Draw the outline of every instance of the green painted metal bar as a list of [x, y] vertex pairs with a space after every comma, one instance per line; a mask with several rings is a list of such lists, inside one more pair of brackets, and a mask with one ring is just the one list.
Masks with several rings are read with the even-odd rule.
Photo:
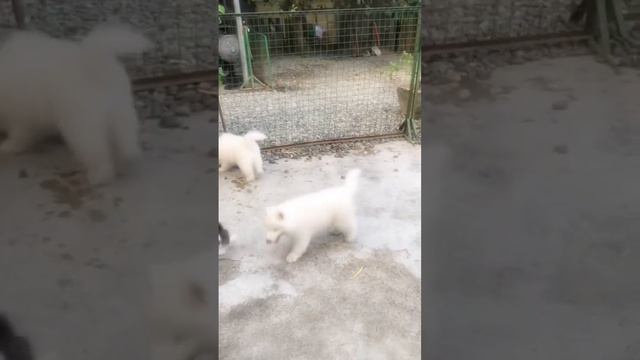
[[606, 0], [596, 0], [597, 21], [600, 49], [602, 55], [609, 61], [611, 53], [610, 35], [607, 17], [606, 4]]
[[415, 121], [420, 121], [420, 119], [415, 119], [415, 110], [416, 98], [418, 95], [420, 89], [421, 67], [421, 53], [422, 55], [421, 46], [421, 12], [418, 12], [418, 17], [414, 50], [414, 60], [411, 77], [410, 93], [409, 96], [408, 107], [404, 121], [401, 127], [408, 141], [414, 143], [418, 140], [418, 136], [416, 128]]
[[622, 12], [620, 0], [609, 0], [609, 5], [610, 11], [616, 26], [617, 30], [622, 41], [629, 45], [636, 47], [640, 47], [640, 41], [631, 37], [630, 32]]
[[400, 11], [409, 12], [420, 11], [421, 6], [401, 6], [399, 7], [390, 7], [368, 8], [335, 9], [315, 10], [278, 11], [264, 12], [256, 12], [230, 13], [221, 16], [224, 17], [235, 17], [239, 16], [244, 17], [253, 17], [274, 16], [278, 15], [282, 16], [303, 14], [307, 13], [312, 14], [323, 14], [325, 13], [330, 14], [334, 13], [338, 10], [343, 13], [348, 12], [370, 12], [374, 13], [379, 12]]

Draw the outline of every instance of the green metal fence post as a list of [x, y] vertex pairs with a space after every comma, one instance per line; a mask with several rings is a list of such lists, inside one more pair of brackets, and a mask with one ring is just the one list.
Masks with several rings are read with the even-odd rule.
[[418, 12], [416, 35], [414, 50], [414, 60], [411, 78], [410, 92], [409, 96], [408, 107], [405, 119], [399, 130], [403, 130], [404, 134], [408, 141], [415, 143], [418, 139], [418, 135], [416, 129], [415, 121], [420, 119], [415, 119], [415, 108], [416, 98], [420, 89], [421, 67], [421, 12]]

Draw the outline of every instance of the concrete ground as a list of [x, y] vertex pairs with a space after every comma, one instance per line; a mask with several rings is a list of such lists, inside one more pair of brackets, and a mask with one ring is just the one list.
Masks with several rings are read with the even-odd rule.
[[[338, 359], [420, 359], [421, 331], [420, 327], [421, 199], [420, 171], [421, 165], [420, 147], [400, 140], [376, 145], [371, 153], [350, 153], [343, 157], [326, 156], [303, 159], [284, 159], [265, 163], [265, 174], [255, 183], [245, 184], [237, 170], [219, 175], [219, 218], [232, 234], [231, 246], [219, 263], [219, 333], [220, 359]], [[267, 249], [262, 222], [265, 206], [274, 205], [288, 198], [339, 184], [348, 170], [356, 166], [362, 169], [361, 187], [357, 196], [359, 232], [356, 244], [348, 244], [339, 236], [318, 237], [297, 263], [287, 264], [284, 260], [287, 243]]]
[[640, 355], [640, 283], [637, 278], [640, 273], [640, 120], [640, 71], [630, 69], [615, 71], [588, 56], [541, 61], [498, 69], [488, 82], [461, 84], [470, 90], [470, 98], [461, 102], [458, 90], [432, 86], [426, 94], [428, 120], [425, 150], [435, 158], [431, 165], [423, 164], [423, 175], [434, 181], [424, 190], [424, 200], [431, 208], [424, 221], [426, 282], [424, 305], [428, 321], [426, 358], [447, 360], [544, 359], [638, 359]]
[[187, 263], [197, 254], [210, 252], [213, 278], [215, 262], [214, 253], [216, 190], [213, 186], [216, 167], [215, 159], [209, 154], [215, 143], [215, 124], [207, 121], [215, 114], [202, 113], [184, 121], [190, 129], [162, 129], [150, 120], [144, 127], [145, 156], [143, 161], [134, 173], [110, 186], [86, 193], [82, 188], [82, 177], [73, 172], [78, 169], [64, 147], [51, 145], [46, 152], [13, 157], [0, 156], [0, 311], [8, 313], [22, 332], [31, 338], [38, 354], [38, 360], [88, 359], [95, 360], [138, 360], [150, 358], [149, 333], [146, 310], [154, 295], [151, 291], [152, 266]]

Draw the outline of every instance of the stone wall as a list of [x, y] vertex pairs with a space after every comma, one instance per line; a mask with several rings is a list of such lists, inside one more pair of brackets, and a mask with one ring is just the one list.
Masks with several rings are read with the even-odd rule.
[[501, 38], [523, 36], [538, 35], [575, 30], [579, 27], [567, 21], [572, 10], [580, 0], [423, 0], [425, 18], [424, 25], [425, 45], [465, 42]]
[[[126, 62], [132, 77], [141, 77], [154, 76], [178, 71], [183, 72], [215, 68], [214, 53], [217, 46], [215, 38], [217, 31], [217, 4], [209, 0], [30, 0], [24, 0], [28, 27], [41, 30], [55, 37], [68, 38], [77, 38], [100, 22], [117, 19], [135, 26], [143, 31], [156, 45], [155, 49], [136, 59]], [[15, 25], [9, 1], [1, 1], [0, 6], [0, 25], [7, 26]]]
[[136, 92], [136, 106], [140, 118], [159, 119], [162, 126], [169, 127], [179, 126], [179, 118], [188, 116], [192, 113], [203, 111], [212, 111], [217, 110], [217, 98], [211, 95], [198, 91], [199, 89], [212, 90], [216, 83], [204, 82], [201, 83], [177, 86], [172, 86], [165, 88]]
[[[569, 15], [582, 0], [538, 0], [534, 1], [516, 0], [423, 0], [423, 20], [422, 37], [426, 46], [449, 43], [463, 43], [476, 40], [487, 40], [493, 38], [508, 38], [525, 35], [542, 35], [583, 29], [582, 24], [576, 25], [568, 22]], [[558, 44], [545, 44], [509, 49], [486, 49], [472, 53], [460, 53], [423, 58], [422, 76], [424, 83], [432, 85], [442, 85], [449, 84], [455, 87], [465, 82], [487, 79], [495, 68], [509, 64], [518, 64], [543, 58], [590, 54], [591, 50], [582, 43], [567, 42]], [[625, 54], [620, 47], [613, 46], [613, 52], [619, 65], [632, 66], [640, 66], [640, 54]], [[623, 14], [639, 5], [636, 0], [623, 0], [621, 4]], [[640, 38], [640, 24], [629, 22], [632, 33], [636, 38]], [[466, 91], [462, 91], [463, 97]]]
[[[27, 23], [29, 28], [41, 30], [53, 36], [63, 38], [79, 38], [95, 25], [102, 22], [116, 19], [133, 25], [144, 32], [156, 45], [155, 49], [136, 58], [124, 59], [131, 78], [149, 77], [178, 72], [188, 72], [216, 68], [215, 54], [217, 54], [217, 3], [210, 0], [50, 0], [25, 0]], [[165, 124], [190, 113], [205, 110], [215, 110], [216, 104], [215, 97], [197, 92], [197, 87], [210, 88], [216, 84], [205, 83], [198, 85], [187, 85], [149, 91], [142, 91], [135, 94], [137, 108], [141, 118], [160, 118]], [[15, 27], [10, 1], [0, 1], [0, 23], [5, 29]]]

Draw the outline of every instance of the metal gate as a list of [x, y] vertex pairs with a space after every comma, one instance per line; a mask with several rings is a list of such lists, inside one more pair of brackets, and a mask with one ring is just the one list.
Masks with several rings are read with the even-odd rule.
[[[263, 131], [269, 138], [266, 145], [286, 145], [317, 141], [397, 134], [409, 110], [420, 107], [419, 99], [410, 107], [412, 78], [419, 77], [420, 37], [420, 7], [405, 7], [231, 14], [221, 16], [220, 36], [234, 35], [237, 40], [237, 49], [244, 49], [246, 56], [227, 54], [227, 61], [221, 59], [220, 104], [227, 131], [240, 134], [253, 129]], [[238, 18], [243, 23], [243, 32], [238, 34]]]

